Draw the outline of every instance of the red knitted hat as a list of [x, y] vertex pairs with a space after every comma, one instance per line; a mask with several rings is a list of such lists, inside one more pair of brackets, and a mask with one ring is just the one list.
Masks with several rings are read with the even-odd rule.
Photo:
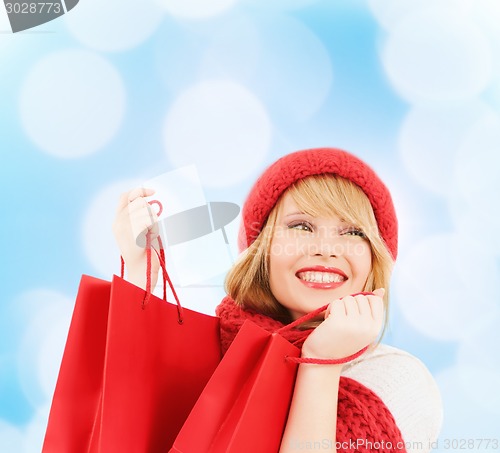
[[360, 187], [367, 196], [372, 206], [381, 236], [394, 259], [397, 257], [398, 237], [398, 229], [397, 220], [391, 196], [388, 189], [373, 170], [361, 160], [353, 155], [340, 149], [328, 148], [320, 148], [294, 152], [281, 158], [269, 167], [256, 182], [251, 190], [242, 210], [242, 222], [240, 226], [238, 242], [241, 251], [247, 248], [256, 238], [260, 232], [269, 214], [283, 192], [296, 181], [312, 175], [327, 174], [335, 174], [351, 181]]

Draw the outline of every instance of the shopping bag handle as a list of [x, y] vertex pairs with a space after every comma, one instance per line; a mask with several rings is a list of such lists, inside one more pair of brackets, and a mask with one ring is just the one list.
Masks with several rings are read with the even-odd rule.
[[[336, 359], [309, 358], [297, 357], [292, 357], [286, 356], [285, 359], [290, 362], [312, 364], [342, 364], [353, 360], [360, 356], [368, 349], [369, 345], [367, 345], [356, 353], [342, 358]], [[305, 315], [277, 330], [276, 333], [279, 334], [290, 330], [305, 322], [310, 320], [322, 313], [328, 308], [329, 304], [327, 304]], [[372, 292], [358, 292], [351, 296], [362, 295], [376, 295]]]
[[[162, 270], [163, 282], [163, 290], [164, 300], [167, 301], [166, 294], [166, 289], [167, 281], [171, 290], [176, 302], [178, 314], [178, 321], [181, 325], [183, 322], [183, 308], [180, 302], [173, 284], [166, 269], [166, 259], [163, 244], [160, 236], [158, 236], [159, 252], [153, 247], [151, 247], [157, 255], [160, 262], [160, 266]], [[151, 274], [150, 269], [148, 273], [150, 280]], [[151, 285], [151, 283], [149, 280], [149, 290]], [[149, 291], [148, 301], [151, 294]], [[149, 257], [150, 260], [150, 254]]]
[[[152, 250], [154, 250], [159, 260], [161, 271], [162, 269], [163, 285], [163, 300], [167, 303], [167, 290], [166, 285], [168, 283], [176, 302], [178, 314], [178, 321], [181, 325], [183, 322], [183, 309], [171, 280], [166, 269], [166, 259], [163, 244], [160, 236], [157, 237], [159, 248], [157, 251], [152, 245], [152, 241], [151, 237], [152, 233], [148, 230], [146, 234], [146, 284], [145, 295], [141, 305], [143, 309], [149, 302], [152, 292], [151, 271], [152, 273]], [[159, 208], [157, 215], [160, 216], [163, 210], [163, 206], [161, 202], [157, 200], [148, 201], [149, 205], [157, 204]], [[124, 278], [125, 264], [123, 257], [121, 255], [121, 278]]]

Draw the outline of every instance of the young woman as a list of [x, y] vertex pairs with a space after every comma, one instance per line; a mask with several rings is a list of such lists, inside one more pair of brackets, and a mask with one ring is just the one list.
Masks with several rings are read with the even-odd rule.
[[[365, 353], [346, 364], [300, 364], [289, 415], [283, 437], [280, 452], [313, 449], [327, 451], [429, 451], [439, 432], [442, 416], [440, 396], [432, 376], [419, 360], [407, 353], [379, 342], [387, 323], [389, 279], [397, 252], [397, 221], [391, 197], [386, 187], [370, 167], [353, 155], [338, 149], [323, 148], [296, 152], [281, 158], [265, 171], [253, 187], [244, 205], [239, 240], [242, 254], [226, 278], [227, 296], [216, 310], [221, 322], [221, 347], [226, 351], [245, 319], [250, 319], [271, 332], [328, 303], [328, 308], [321, 317], [304, 327], [303, 335], [292, 334], [302, 347], [302, 358], [336, 359], [350, 356], [370, 345]], [[145, 229], [154, 229], [155, 219], [145, 198], [155, 193], [148, 189], [135, 189], [122, 196], [114, 227], [115, 236], [129, 271], [129, 280], [139, 286], [145, 286], [145, 251], [135, 244], [134, 238]], [[154, 280], [159, 269], [156, 262], [153, 271]]]

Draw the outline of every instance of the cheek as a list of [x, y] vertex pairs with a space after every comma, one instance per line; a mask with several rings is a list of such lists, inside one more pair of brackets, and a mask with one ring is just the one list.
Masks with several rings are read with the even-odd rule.
[[278, 239], [271, 242], [269, 262], [269, 282], [272, 292], [279, 301], [279, 296], [286, 286], [287, 285], [288, 277], [292, 275], [292, 269], [297, 260], [297, 255], [295, 247], [295, 241]]
[[287, 253], [287, 249], [286, 244], [281, 241], [277, 241], [271, 244], [270, 253], [270, 273], [271, 279], [275, 274], [279, 274], [281, 270], [282, 271], [287, 269], [290, 265], [290, 253]]
[[300, 248], [300, 242], [295, 238], [291, 238], [284, 235], [277, 235], [271, 243], [270, 250], [270, 258], [271, 268], [279, 268], [291, 266], [299, 254]]
[[275, 298], [279, 300], [282, 290], [282, 286], [280, 282], [284, 281], [283, 280], [283, 271], [284, 265], [281, 263], [279, 255], [271, 255], [269, 265], [269, 284], [271, 292]]
[[353, 269], [358, 277], [365, 280], [368, 276], [372, 268], [372, 255], [370, 246], [368, 244], [364, 244], [357, 247], [357, 252], [351, 257], [351, 261]]

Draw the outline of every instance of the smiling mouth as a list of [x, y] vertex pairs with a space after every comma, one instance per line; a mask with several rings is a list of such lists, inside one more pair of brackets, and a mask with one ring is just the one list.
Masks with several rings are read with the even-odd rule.
[[308, 283], [322, 283], [326, 284], [337, 283], [343, 283], [347, 278], [337, 273], [329, 272], [306, 271], [304, 272], [299, 272], [295, 275], [301, 280]]

